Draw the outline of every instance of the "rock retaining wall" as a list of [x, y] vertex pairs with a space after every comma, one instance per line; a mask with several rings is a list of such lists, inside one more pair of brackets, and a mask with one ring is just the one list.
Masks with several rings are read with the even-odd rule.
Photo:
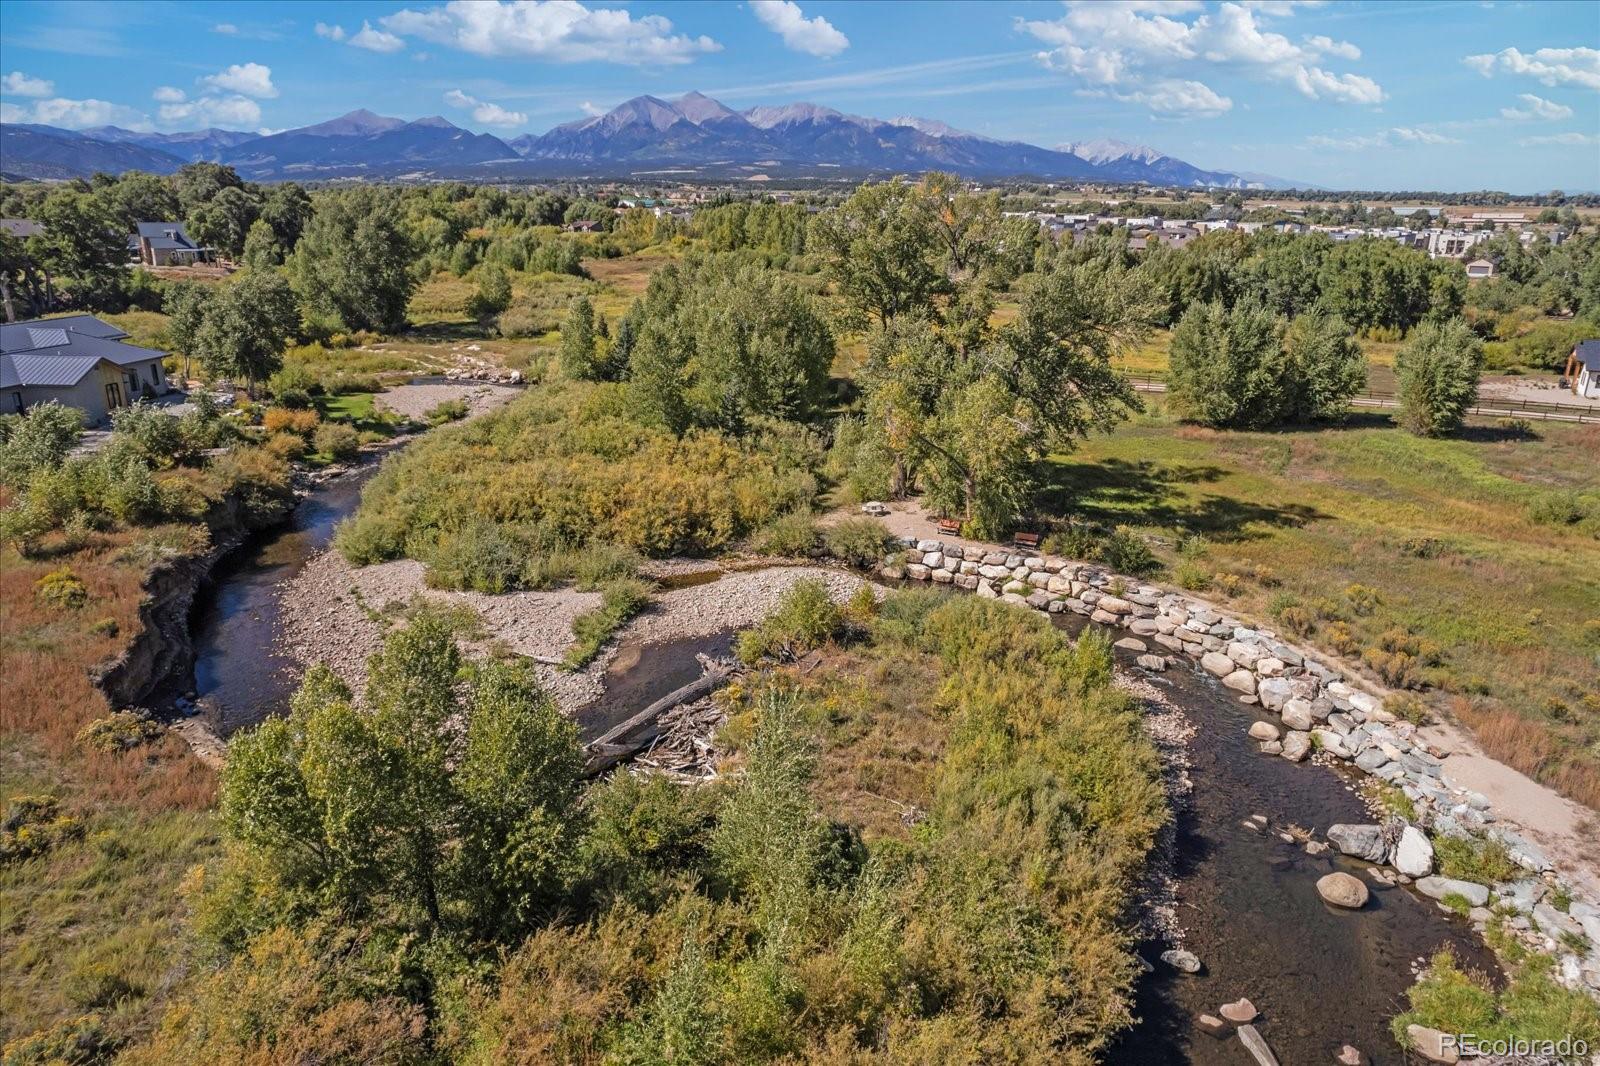
[[[1513, 860], [1532, 875], [1522, 881], [1494, 886], [1493, 899], [1521, 912], [1509, 921], [1532, 945], [1560, 958], [1559, 975], [1567, 986], [1600, 990], [1600, 909], [1578, 900], [1563, 914], [1542, 900], [1570, 892], [1538, 847], [1494, 814], [1486, 797], [1451, 784], [1444, 762], [1449, 752], [1430, 748], [1411, 725], [1385, 709], [1384, 700], [1310, 651], [1180, 593], [1087, 564], [1020, 549], [907, 538], [902, 554], [884, 559], [881, 576], [955, 586], [985, 597], [1048, 613], [1070, 612], [1132, 633], [1117, 645], [1137, 653], [1140, 668], [1161, 672], [1178, 656], [1195, 661], [1246, 705], [1260, 707], [1264, 720], [1249, 728], [1264, 753], [1302, 762], [1317, 749], [1403, 791], [1414, 807], [1418, 827], [1394, 822], [1385, 826], [1333, 827], [1328, 837], [1343, 853], [1393, 866], [1399, 880], [1425, 879], [1419, 887], [1428, 895], [1434, 866], [1433, 847], [1422, 827], [1436, 836], [1480, 836], [1502, 842]], [[1489, 920], [1487, 910], [1475, 917], [1481, 926]], [[1582, 954], [1573, 945], [1586, 940]]]

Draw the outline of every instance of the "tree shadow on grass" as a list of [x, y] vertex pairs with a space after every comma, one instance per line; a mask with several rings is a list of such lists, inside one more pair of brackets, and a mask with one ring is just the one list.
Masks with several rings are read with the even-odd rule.
[[1168, 466], [1147, 461], [1109, 460], [1056, 461], [1047, 466], [1045, 481], [1035, 499], [1040, 513], [1111, 527], [1122, 524], [1185, 529], [1219, 542], [1237, 542], [1262, 537], [1268, 527], [1297, 527], [1329, 516], [1312, 507], [1296, 503], [1274, 503], [1209, 493], [1192, 499], [1177, 486], [1215, 483], [1228, 472], [1212, 464]]

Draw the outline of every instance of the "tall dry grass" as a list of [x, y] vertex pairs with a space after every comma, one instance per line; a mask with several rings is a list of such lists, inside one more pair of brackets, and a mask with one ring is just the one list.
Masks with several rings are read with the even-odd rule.
[[1546, 725], [1486, 701], [1458, 697], [1451, 702], [1455, 717], [1471, 729], [1486, 752], [1495, 758], [1591, 808], [1600, 810], [1600, 763], [1582, 751], [1564, 743]]

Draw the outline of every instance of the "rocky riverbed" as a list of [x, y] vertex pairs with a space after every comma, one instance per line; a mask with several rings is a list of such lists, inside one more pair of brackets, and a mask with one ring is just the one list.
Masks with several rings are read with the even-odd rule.
[[[387, 630], [418, 602], [461, 607], [477, 617], [479, 632], [468, 641], [469, 653], [484, 654], [496, 646], [533, 660], [541, 682], [570, 713], [602, 697], [608, 667], [621, 648], [682, 641], [749, 627], [766, 617], [789, 588], [808, 577], [822, 579], [841, 602], [868, 582], [851, 573], [826, 567], [790, 566], [724, 573], [714, 581], [663, 591], [583, 670], [571, 673], [556, 666], [573, 642], [571, 625], [577, 616], [599, 605], [599, 593], [562, 589], [490, 595], [429, 589], [422, 564], [406, 559], [357, 569], [330, 549], [314, 557], [281, 587], [282, 643], [303, 666], [323, 661], [354, 686], [362, 684], [366, 659], [377, 650]], [[707, 565], [699, 562], [699, 572], [685, 566], [665, 568], [672, 573], [704, 572]]]

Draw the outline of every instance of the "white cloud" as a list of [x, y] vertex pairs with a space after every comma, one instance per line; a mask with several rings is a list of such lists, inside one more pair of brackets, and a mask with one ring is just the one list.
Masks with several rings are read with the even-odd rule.
[[24, 123], [29, 121], [27, 108], [10, 102], [0, 101], [0, 123]]
[[11, 71], [0, 82], [0, 88], [6, 93], [28, 97], [47, 97], [54, 92], [54, 83], [46, 79], [33, 77], [19, 71]]
[[207, 95], [189, 101], [166, 103], [159, 108], [159, 118], [166, 124], [197, 124], [201, 126], [254, 127], [260, 124], [262, 112], [259, 104], [245, 96], [235, 95]]
[[1362, 53], [1357, 46], [1349, 42], [1335, 40], [1323, 35], [1308, 35], [1303, 38], [1303, 42], [1307, 48], [1319, 53], [1355, 61], [1360, 59]]
[[1309, 147], [1347, 151], [1354, 151], [1416, 146], [1432, 146], [1463, 143], [1433, 131], [1412, 127], [1393, 127], [1367, 135], [1354, 135], [1346, 137], [1332, 137], [1324, 135], [1314, 135], [1307, 138], [1305, 144]]
[[1519, 94], [1519, 98], [1524, 104], [1524, 108], [1501, 108], [1500, 113], [1501, 117], [1513, 121], [1532, 121], [1536, 120], [1555, 121], [1572, 117], [1574, 113], [1572, 107], [1543, 99], [1535, 94]]
[[1557, 134], [1533, 136], [1521, 139], [1518, 143], [1522, 146], [1538, 146], [1549, 145], [1572, 146], [1587, 146], [1600, 145], [1600, 134], [1592, 134], [1577, 132], [1566, 132]]
[[27, 105], [6, 104], [3, 119], [8, 122], [33, 123], [71, 129], [77, 129], [112, 124], [138, 130], [148, 130], [151, 124], [147, 115], [133, 108], [97, 99], [77, 100], [56, 97], [36, 100]]
[[180, 103], [187, 99], [187, 94], [181, 89], [170, 86], [161, 86], [153, 91], [152, 96], [155, 101], [162, 103]]
[[1600, 49], [1583, 47], [1567, 48], [1540, 48], [1528, 55], [1512, 46], [1499, 52], [1464, 57], [1463, 62], [1487, 78], [1497, 72], [1531, 77], [1550, 87], [1567, 85], [1600, 90]]
[[243, 64], [233, 64], [216, 74], [202, 77], [198, 80], [201, 84], [213, 89], [232, 92], [260, 99], [270, 99], [278, 96], [278, 89], [272, 84], [270, 67], [251, 62]]
[[405, 49], [405, 43], [402, 38], [386, 31], [374, 28], [367, 22], [363, 20], [362, 29], [349, 38], [349, 45], [380, 53], [392, 53]]
[[849, 47], [848, 38], [824, 18], [819, 16], [807, 19], [798, 5], [790, 0], [749, 0], [749, 6], [758, 19], [770, 30], [780, 35], [786, 46], [792, 50], [823, 58], [830, 58], [841, 53]]
[[671, 21], [655, 14], [635, 18], [629, 11], [616, 9], [590, 9], [575, 0], [454, 0], [444, 6], [418, 11], [407, 9], [381, 19], [384, 28], [397, 34], [415, 36], [483, 56], [525, 56], [561, 62], [604, 61], [630, 65], [665, 65], [691, 62], [697, 55], [721, 50], [721, 45], [708, 37], [674, 34]]
[[579, 106], [581, 111], [585, 114], [592, 117], [597, 117], [606, 113], [608, 109], [597, 105], [585, 99]]
[[331, 25], [321, 22], [317, 22], [314, 27], [315, 33], [319, 36], [336, 42], [345, 40], [346, 32], [342, 27], [336, 24]]
[[1289, 85], [1308, 98], [1363, 105], [1379, 104], [1386, 94], [1374, 80], [1361, 74], [1332, 72], [1320, 65], [1327, 56], [1354, 61], [1361, 51], [1350, 43], [1319, 35], [1307, 36], [1301, 44], [1263, 27], [1258, 18], [1289, 15], [1298, 4], [1291, 2], [1240, 3], [1225, 2], [1210, 12], [1193, 3], [1157, 3], [1107, 4], [1068, 0], [1066, 14], [1057, 20], [1017, 20], [1019, 28], [1053, 47], [1037, 57], [1047, 68], [1068, 72], [1090, 86], [1121, 87], [1108, 95], [1136, 102], [1163, 101], [1173, 110], [1184, 98], [1210, 106], [1190, 113], [1217, 113], [1217, 105], [1226, 99], [1195, 79], [1181, 75], [1210, 67]]
[[474, 120], [483, 124], [510, 127], [525, 125], [527, 121], [527, 114], [511, 111], [491, 102], [482, 101], [467, 94], [456, 88], [444, 93], [444, 100], [452, 106], [463, 109], [470, 109]]
[[1233, 106], [1232, 99], [1219, 94], [1203, 83], [1191, 80], [1159, 79], [1139, 87], [1123, 90], [1112, 88], [1079, 90], [1080, 95], [1111, 98], [1121, 101], [1143, 105], [1159, 115], [1171, 117], [1212, 118], [1230, 111]]
[[239, 29], [236, 25], [229, 23], [218, 23], [212, 27], [212, 32], [223, 35], [236, 36], [240, 33]]

